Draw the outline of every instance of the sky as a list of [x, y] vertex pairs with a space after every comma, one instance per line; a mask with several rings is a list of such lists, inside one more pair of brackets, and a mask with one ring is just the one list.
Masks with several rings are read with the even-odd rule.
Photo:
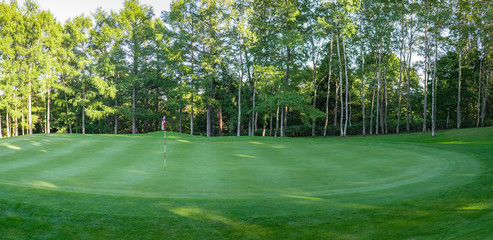
[[[55, 0], [38, 0], [36, 1], [43, 10], [48, 10], [54, 15], [58, 22], [64, 23], [68, 18], [73, 18], [79, 15], [84, 14], [88, 16], [95, 11], [98, 7], [102, 7], [104, 10], [108, 11], [112, 10], [119, 11], [123, 6], [124, 0]], [[161, 15], [161, 11], [165, 10], [169, 10], [171, 0], [140, 0], [140, 3], [152, 6], [154, 10], [155, 17], [159, 17]]]

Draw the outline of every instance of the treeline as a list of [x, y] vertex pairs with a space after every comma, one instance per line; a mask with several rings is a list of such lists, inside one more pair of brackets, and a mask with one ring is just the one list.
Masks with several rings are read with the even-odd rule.
[[159, 130], [161, 116], [166, 115], [168, 130], [200, 135], [316, 136], [358, 134], [381, 134], [408, 131], [431, 131], [433, 135], [436, 128], [473, 127], [492, 124], [491, 94], [493, 13], [491, 0], [331, 1], [178, 0], [171, 3], [170, 10], [155, 16], [152, 8], [135, 0], [124, 1], [122, 10], [107, 12], [99, 8], [90, 16], [79, 16], [62, 23], [58, 22], [49, 11], [42, 10], [34, 1], [29, 0], [21, 4], [16, 1], [0, 4], [0, 136], [14, 136], [36, 133], [66, 132], [71, 133], [141, 133]]

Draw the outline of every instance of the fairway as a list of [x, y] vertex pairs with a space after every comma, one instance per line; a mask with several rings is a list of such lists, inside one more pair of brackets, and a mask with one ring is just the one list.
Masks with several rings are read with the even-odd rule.
[[[135, 238], [143, 234], [145, 238], [231, 238], [282, 238], [329, 237], [339, 239], [410, 237], [431, 238], [438, 236], [467, 236], [480, 239], [485, 236], [469, 229], [442, 229], [435, 226], [455, 224], [454, 216], [460, 218], [463, 225], [468, 206], [477, 209], [473, 213], [482, 217], [482, 225], [492, 226], [492, 190], [478, 182], [490, 176], [493, 128], [443, 132], [435, 140], [424, 134], [409, 134], [374, 137], [287, 138], [237, 137], [207, 138], [168, 132], [167, 172], [163, 172], [163, 132], [140, 135], [33, 135], [0, 140], [0, 226], [0, 233], [8, 238], [59, 238], [65, 236], [72, 238]], [[441, 214], [418, 212], [424, 210], [433, 212], [433, 208], [443, 208]], [[482, 189], [470, 194], [471, 186]], [[422, 225], [417, 220], [422, 217]]]

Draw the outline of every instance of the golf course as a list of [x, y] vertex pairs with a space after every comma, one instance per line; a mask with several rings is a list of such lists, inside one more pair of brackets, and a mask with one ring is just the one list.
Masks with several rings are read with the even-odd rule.
[[163, 170], [163, 132], [135, 135], [101, 135], [39, 134], [0, 140], [0, 235], [2, 239], [285, 239], [485, 239], [493, 237], [493, 127], [438, 132], [436, 138], [420, 133], [366, 137], [288, 138], [256, 137], [223, 137], [209, 138], [168, 132], [167, 137], [167, 169]]

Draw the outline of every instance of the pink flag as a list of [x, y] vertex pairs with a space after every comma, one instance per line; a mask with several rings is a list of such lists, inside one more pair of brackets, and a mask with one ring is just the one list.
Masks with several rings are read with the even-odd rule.
[[162, 120], [161, 128], [164, 132], [165, 128], [166, 120], [165, 119], [165, 115]]

